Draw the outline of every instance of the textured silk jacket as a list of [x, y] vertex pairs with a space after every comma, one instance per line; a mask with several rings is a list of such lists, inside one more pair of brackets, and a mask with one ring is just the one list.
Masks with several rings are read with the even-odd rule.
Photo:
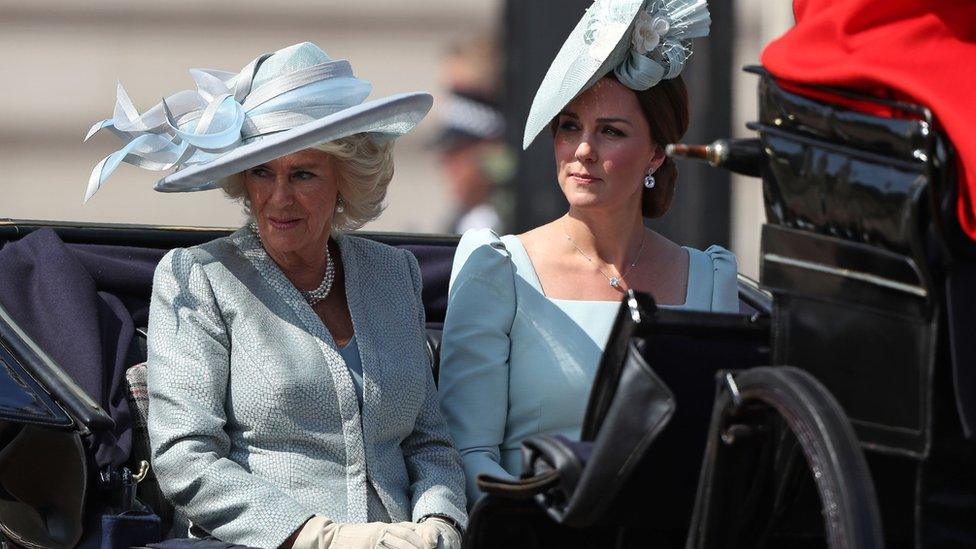
[[247, 228], [203, 245], [169, 252], [156, 269], [149, 322], [149, 428], [154, 466], [162, 491], [197, 526], [224, 541], [260, 547], [277, 547], [308, 518], [317, 513], [339, 522], [411, 521], [433, 513], [445, 514], [465, 524], [464, 480], [459, 458], [440, 413], [426, 349], [420, 274], [416, 259], [408, 252], [353, 236], [337, 235], [344, 270], [347, 299], [362, 360], [364, 391], [361, 412], [352, 378], [328, 330]]

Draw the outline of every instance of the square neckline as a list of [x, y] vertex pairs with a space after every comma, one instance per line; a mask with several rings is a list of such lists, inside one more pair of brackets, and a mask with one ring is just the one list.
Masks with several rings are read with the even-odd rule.
[[[551, 301], [563, 303], [596, 304], [608, 304], [619, 305], [622, 300], [584, 300], [564, 299], [551, 297], [545, 292], [532, 260], [518, 235], [506, 235], [516, 242], [534, 280], [533, 286], [542, 296]], [[684, 301], [680, 304], [657, 304], [657, 306], [667, 308], [678, 308], [686, 306], [689, 302], [692, 289], [693, 267], [692, 249], [686, 246], [682, 246], [688, 255], [688, 277]]]

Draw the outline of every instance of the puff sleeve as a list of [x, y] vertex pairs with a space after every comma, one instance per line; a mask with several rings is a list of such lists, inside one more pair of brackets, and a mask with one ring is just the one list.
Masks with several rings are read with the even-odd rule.
[[703, 252], [711, 259], [712, 272], [712, 288], [711, 311], [716, 312], [737, 313], [739, 309], [737, 272], [737, 261], [735, 255], [730, 251], [720, 246], [712, 245]]
[[514, 269], [509, 252], [496, 233], [488, 229], [468, 230], [459, 243], [453, 264], [447, 311], [442, 339], [439, 387], [442, 411], [462, 457], [469, 508], [482, 495], [476, 486], [476, 477], [483, 473], [505, 478], [512, 478], [500, 465], [500, 446], [504, 438], [508, 410], [510, 335], [516, 311]]

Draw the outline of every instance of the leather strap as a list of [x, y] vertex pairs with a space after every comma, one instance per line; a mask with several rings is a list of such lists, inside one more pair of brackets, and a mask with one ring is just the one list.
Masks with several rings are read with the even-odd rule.
[[531, 477], [519, 479], [504, 479], [485, 474], [479, 474], [476, 480], [478, 488], [485, 493], [512, 499], [531, 499], [537, 494], [543, 493], [559, 484], [560, 475], [558, 471], [553, 470]]

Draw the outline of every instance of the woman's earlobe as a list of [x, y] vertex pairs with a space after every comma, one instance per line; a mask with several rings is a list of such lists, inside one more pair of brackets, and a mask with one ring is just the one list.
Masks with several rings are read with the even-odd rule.
[[666, 160], [666, 156], [660, 155], [662, 156], [655, 155], [648, 164], [645, 173], [653, 173], [658, 171], [665, 164]]

